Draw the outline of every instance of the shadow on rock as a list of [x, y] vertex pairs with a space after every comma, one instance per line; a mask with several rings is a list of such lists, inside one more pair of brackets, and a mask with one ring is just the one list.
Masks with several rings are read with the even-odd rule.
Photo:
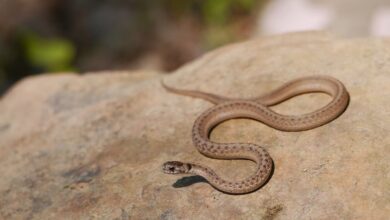
[[189, 186], [196, 183], [206, 182], [207, 184], [207, 180], [204, 178], [200, 176], [190, 176], [188, 177], [184, 177], [178, 180], [172, 185], [173, 187], [178, 188]]

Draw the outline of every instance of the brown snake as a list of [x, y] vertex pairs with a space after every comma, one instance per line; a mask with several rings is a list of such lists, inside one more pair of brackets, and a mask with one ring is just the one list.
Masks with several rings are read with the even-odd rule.
[[[212, 169], [202, 165], [190, 163], [185, 163], [177, 161], [169, 161], [163, 164], [163, 172], [169, 174], [194, 174], [202, 176], [213, 186], [217, 189], [227, 193], [236, 194], [249, 193], [261, 187], [268, 179], [271, 173], [273, 163], [272, 159], [266, 150], [258, 145], [247, 143], [218, 143], [212, 142], [209, 138], [210, 131], [218, 124], [229, 119], [240, 118], [247, 118], [256, 120], [278, 130], [285, 131], [301, 131], [311, 129], [325, 124], [331, 121], [343, 113], [347, 106], [349, 101], [349, 96], [343, 84], [338, 80], [328, 76], [311, 76], [301, 78], [288, 82], [277, 89], [267, 94], [255, 98], [247, 99], [233, 99], [198, 91], [176, 89], [167, 86], [162, 82], [165, 89], [173, 93], [205, 99], [216, 105], [202, 113], [196, 120], [193, 126], [192, 133], [192, 139], [195, 146], [199, 152], [208, 157], [219, 159], [249, 159], [257, 164], [256, 172], [245, 179], [241, 181], [231, 181], [223, 179], [216, 174]], [[333, 99], [325, 106], [313, 112], [294, 116], [279, 114], [269, 108], [269, 107], [280, 103], [295, 96], [307, 93], [319, 92], [327, 94]]]

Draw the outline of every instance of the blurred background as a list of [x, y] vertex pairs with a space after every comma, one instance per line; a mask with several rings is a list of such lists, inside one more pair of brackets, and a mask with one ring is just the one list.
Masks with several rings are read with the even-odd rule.
[[82, 73], [87, 71], [146, 69], [169, 72], [176, 69], [185, 63], [217, 47], [233, 42], [240, 41], [259, 36], [306, 30], [326, 30], [337, 36], [346, 37], [390, 36], [390, 0], [384, 0], [113, 0], [109, 1], [99, 0], [0, 0], [0, 95], [18, 80], [26, 76], [49, 72], [53, 74], [69, 71]]

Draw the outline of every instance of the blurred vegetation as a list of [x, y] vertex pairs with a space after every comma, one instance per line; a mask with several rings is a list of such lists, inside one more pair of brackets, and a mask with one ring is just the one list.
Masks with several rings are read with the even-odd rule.
[[[6, 0], [0, 3], [0, 37], [0, 93], [17, 80], [28, 75], [46, 72], [57, 72], [73, 70], [86, 71], [105, 69], [117, 69], [148, 68], [148, 65], [161, 70], [172, 70], [193, 59], [206, 51], [227, 43], [249, 37], [256, 12], [263, 1], [247, 0], [157, 0], [122, 0], [110, 1], [88, 0], [83, 1], [73, 0], [64, 1], [56, 0], [34, 0], [34, 8], [20, 0]], [[157, 57], [157, 64], [148, 61], [148, 57]]]
[[29, 63], [33, 66], [38, 67], [47, 71], [52, 72], [56, 72], [72, 70], [71, 64], [75, 56], [75, 50], [72, 43], [64, 39], [57, 38], [46, 39], [32, 33], [27, 33], [22, 36], [22, 40], [23, 46], [25, 53], [25, 57]]
[[176, 15], [183, 16], [190, 14], [194, 17], [199, 17], [204, 27], [203, 40], [203, 46], [207, 49], [211, 49], [238, 39], [234, 32], [235, 25], [234, 27], [235, 20], [244, 17], [248, 17], [252, 18], [258, 6], [259, 1], [253, 0], [206, 0], [202, 1], [192, 0], [185, 1], [179, 0], [167, 0], [166, 4], [170, 6], [170, 11], [176, 12]]

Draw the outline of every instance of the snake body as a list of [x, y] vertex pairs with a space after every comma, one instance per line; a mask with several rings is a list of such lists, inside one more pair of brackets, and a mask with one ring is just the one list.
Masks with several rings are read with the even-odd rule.
[[[229, 119], [240, 118], [247, 118], [256, 120], [278, 130], [285, 131], [301, 131], [311, 129], [325, 124], [331, 121], [343, 113], [347, 106], [349, 101], [349, 96], [343, 84], [336, 79], [328, 76], [310, 76], [301, 78], [288, 82], [277, 89], [267, 94], [257, 97], [249, 99], [233, 99], [199, 91], [178, 89], [167, 86], [163, 83], [164, 88], [170, 92], [204, 99], [213, 103], [216, 105], [202, 113], [196, 120], [193, 126], [192, 133], [192, 141], [199, 152], [208, 157], [218, 159], [249, 159], [257, 164], [256, 171], [251, 175], [245, 179], [240, 181], [232, 181], [226, 180], [217, 175], [211, 168], [199, 164], [187, 163], [176, 161], [169, 161], [163, 164], [163, 171], [168, 174], [193, 174], [202, 176], [213, 186], [220, 191], [232, 194], [241, 194], [251, 192], [261, 187], [268, 179], [271, 173], [273, 164], [272, 159], [267, 151], [263, 148], [257, 145], [249, 143], [217, 143], [210, 140], [209, 135], [212, 129], [220, 123]], [[280, 103], [297, 95], [315, 92], [319, 92], [327, 94], [333, 99], [325, 106], [313, 112], [301, 115], [284, 115], [277, 113], [269, 108], [269, 107]]]

